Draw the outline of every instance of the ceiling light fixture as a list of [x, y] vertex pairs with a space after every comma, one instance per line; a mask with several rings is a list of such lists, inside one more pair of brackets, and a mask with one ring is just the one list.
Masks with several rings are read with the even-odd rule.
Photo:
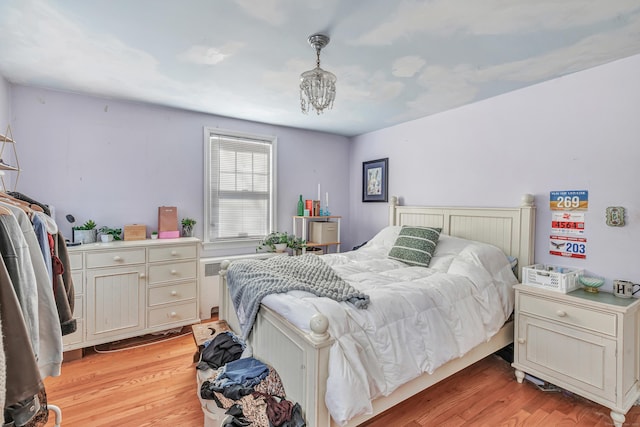
[[329, 43], [330, 39], [327, 35], [320, 34], [309, 35], [308, 41], [311, 46], [315, 48], [317, 57], [316, 66], [313, 70], [306, 71], [301, 74], [300, 83], [300, 90], [301, 108], [303, 113], [307, 114], [313, 107], [319, 116], [325, 108], [332, 109], [336, 91], [335, 86], [337, 79], [333, 73], [323, 70], [320, 66], [320, 51]]

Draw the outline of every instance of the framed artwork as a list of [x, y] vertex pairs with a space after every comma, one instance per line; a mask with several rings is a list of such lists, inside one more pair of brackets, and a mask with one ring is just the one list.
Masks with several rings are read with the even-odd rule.
[[383, 159], [381, 159], [363, 162], [363, 175], [362, 202], [388, 202], [388, 158]]

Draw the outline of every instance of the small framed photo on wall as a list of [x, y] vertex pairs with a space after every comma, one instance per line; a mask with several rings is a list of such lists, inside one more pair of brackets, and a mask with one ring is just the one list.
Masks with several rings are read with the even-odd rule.
[[381, 159], [363, 162], [363, 178], [362, 201], [365, 202], [388, 202], [388, 158], [383, 159]]

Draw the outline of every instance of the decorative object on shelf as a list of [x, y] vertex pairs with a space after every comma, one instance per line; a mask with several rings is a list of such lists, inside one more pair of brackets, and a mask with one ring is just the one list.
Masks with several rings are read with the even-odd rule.
[[101, 241], [106, 243], [115, 240], [121, 240], [120, 236], [122, 232], [122, 228], [111, 228], [106, 226], [102, 226], [98, 231], [100, 232], [101, 236]]
[[309, 36], [308, 42], [316, 51], [316, 68], [302, 73], [300, 79], [300, 96], [302, 113], [307, 114], [313, 107], [318, 115], [322, 113], [327, 108], [331, 109], [335, 98], [337, 77], [332, 73], [324, 70], [320, 67], [320, 51], [329, 43], [330, 38], [323, 34], [316, 34]]
[[362, 202], [388, 202], [388, 158], [381, 159], [363, 162], [362, 193]]
[[583, 276], [579, 276], [579, 281], [583, 286], [585, 291], [593, 293], [598, 293], [599, 289], [598, 288], [602, 286], [605, 282], [604, 278]]
[[302, 196], [300, 194], [297, 206], [297, 214], [298, 216], [302, 216], [304, 212], [304, 202]]
[[93, 243], [97, 241], [97, 236], [96, 223], [92, 220], [88, 220], [82, 225], [73, 227], [73, 241], [85, 244], [88, 243]]
[[625, 212], [625, 208], [620, 206], [614, 207], [606, 207], [606, 224], [609, 226], [613, 226], [620, 227], [625, 225], [625, 218], [624, 220]]
[[158, 239], [158, 233], [157, 231], [153, 231], [150, 236], [152, 240]]
[[196, 220], [195, 220], [191, 218], [184, 218], [181, 220], [182, 230], [182, 237], [193, 237], [193, 227], [196, 223]]

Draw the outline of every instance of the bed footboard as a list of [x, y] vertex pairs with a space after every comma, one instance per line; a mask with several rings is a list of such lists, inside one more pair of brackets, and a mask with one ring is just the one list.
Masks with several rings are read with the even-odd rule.
[[[329, 349], [333, 341], [328, 333], [328, 319], [323, 314], [317, 314], [312, 317], [310, 326], [311, 332], [301, 331], [281, 316], [262, 305], [247, 343], [251, 346], [255, 357], [274, 367], [280, 376], [289, 400], [299, 403], [303, 409], [309, 427], [329, 427], [332, 422], [324, 402], [328, 372]], [[221, 265], [220, 307], [219, 318], [225, 320], [235, 332], [240, 331], [239, 324], [227, 287], [226, 277], [229, 261], [224, 261]]]

